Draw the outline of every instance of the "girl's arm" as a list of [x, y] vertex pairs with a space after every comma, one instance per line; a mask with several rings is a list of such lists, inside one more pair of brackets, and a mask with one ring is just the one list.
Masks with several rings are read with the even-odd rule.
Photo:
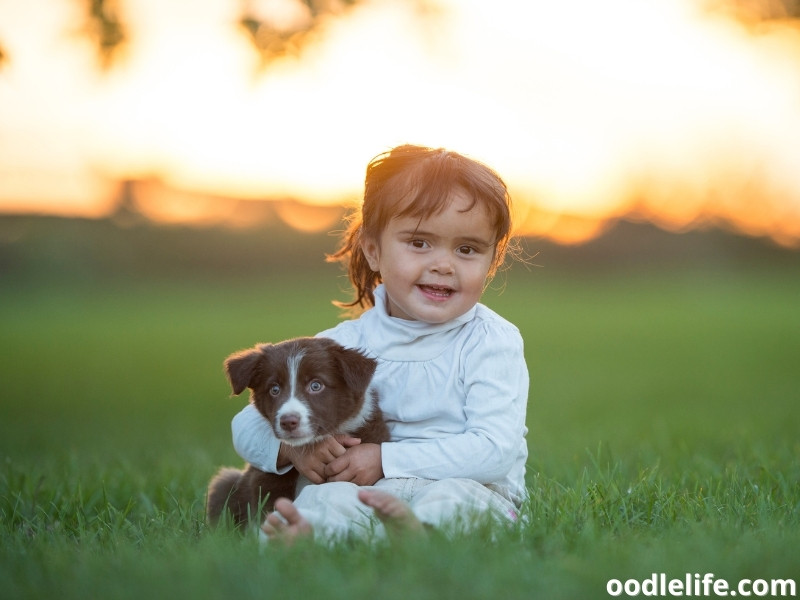
[[283, 474], [291, 469], [292, 464], [283, 464], [280, 468], [277, 464], [281, 447], [280, 441], [276, 438], [272, 429], [261, 413], [257, 410], [253, 404], [247, 404], [233, 419], [231, 424], [234, 449], [243, 459], [257, 468], [266, 472]]

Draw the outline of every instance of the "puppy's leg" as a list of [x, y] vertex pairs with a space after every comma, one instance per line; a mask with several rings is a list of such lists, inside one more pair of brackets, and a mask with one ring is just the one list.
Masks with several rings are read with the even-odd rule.
[[[266, 473], [250, 465], [243, 474], [241, 487], [249, 499], [251, 507], [251, 517], [260, 521], [266, 513], [273, 510], [275, 500], [280, 497], [294, 499], [299, 473], [294, 469], [284, 474]], [[255, 513], [261, 508], [261, 516]]]

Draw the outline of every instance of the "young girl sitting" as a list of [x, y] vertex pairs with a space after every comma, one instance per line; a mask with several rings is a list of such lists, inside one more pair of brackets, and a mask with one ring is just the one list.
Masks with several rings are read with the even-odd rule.
[[283, 473], [295, 466], [308, 482], [293, 501], [279, 499], [261, 529], [269, 537], [290, 541], [306, 534], [330, 541], [369, 532], [424, 531], [423, 525], [441, 527], [456, 523], [468, 527], [475, 516], [513, 522], [525, 494], [527, 373], [519, 329], [478, 302], [488, 281], [505, 259], [511, 232], [509, 198], [505, 184], [490, 168], [456, 153], [405, 144], [375, 158], [367, 168], [363, 206], [350, 225], [341, 248], [330, 259], [346, 261], [356, 298], [346, 306], [364, 313], [318, 335], [360, 350], [379, 361], [373, 381], [379, 392], [381, 408], [391, 433], [391, 441], [378, 445], [343, 437], [324, 440], [301, 453], [281, 444], [259, 412], [251, 404], [233, 418], [234, 447], [243, 458], [263, 471]]

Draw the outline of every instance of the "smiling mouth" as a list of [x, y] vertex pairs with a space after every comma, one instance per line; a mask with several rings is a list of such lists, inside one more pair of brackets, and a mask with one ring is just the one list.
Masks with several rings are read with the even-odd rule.
[[429, 285], [425, 284], [419, 284], [418, 286], [420, 290], [429, 295], [441, 298], [447, 298], [451, 296], [455, 291], [453, 288], [446, 286]]

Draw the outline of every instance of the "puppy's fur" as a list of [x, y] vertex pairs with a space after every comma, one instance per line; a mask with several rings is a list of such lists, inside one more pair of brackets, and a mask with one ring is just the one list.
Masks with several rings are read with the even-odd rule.
[[[347, 434], [361, 439], [363, 443], [380, 443], [389, 439], [388, 430], [377, 405], [377, 392], [369, 387], [377, 362], [355, 350], [347, 349], [327, 338], [298, 338], [277, 344], [262, 344], [229, 356], [225, 362], [225, 369], [235, 396], [249, 387], [251, 391], [250, 400], [269, 423], [280, 441], [299, 448], [336, 434]], [[210, 482], [208, 491], [207, 516], [211, 524], [218, 522], [226, 506], [235, 524], [240, 526], [272, 509], [274, 500], [279, 497], [294, 498], [298, 473], [295, 468], [283, 475], [266, 473], [248, 464], [245, 469], [222, 468]]]

